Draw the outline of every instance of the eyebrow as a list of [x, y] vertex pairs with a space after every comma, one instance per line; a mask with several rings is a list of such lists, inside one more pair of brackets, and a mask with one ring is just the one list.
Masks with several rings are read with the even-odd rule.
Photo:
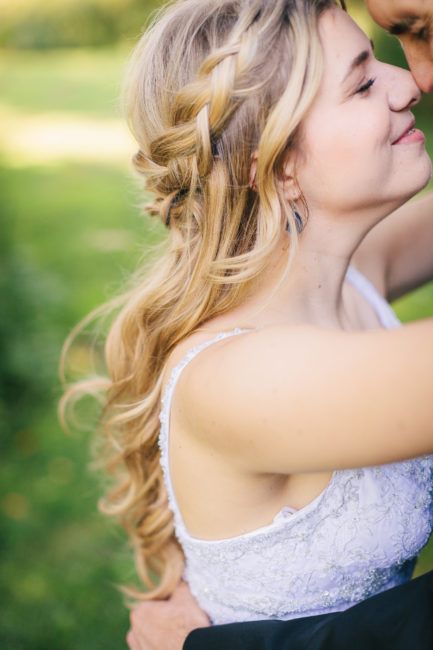
[[[371, 54], [371, 50], [364, 50], [354, 58], [349, 67], [349, 68], [342, 81], [342, 83], [361, 65], [370, 58]], [[370, 41], [373, 50], [374, 46], [373, 41]]]
[[389, 32], [394, 35], [400, 35], [409, 32], [416, 23], [421, 20], [419, 16], [409, 16], [396, 23], [392, 23], [389, 28]]

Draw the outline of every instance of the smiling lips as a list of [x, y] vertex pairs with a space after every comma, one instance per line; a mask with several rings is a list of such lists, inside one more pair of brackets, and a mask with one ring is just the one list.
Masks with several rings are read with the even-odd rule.
[[419, 129], [414, 128], [414, 122], [412, 122], [408, 129], [397, 139], [392, 143], [393, 145], [402, 144], [407, 144], [419, 142], [425, 142], [425, 136], [423, 132]]

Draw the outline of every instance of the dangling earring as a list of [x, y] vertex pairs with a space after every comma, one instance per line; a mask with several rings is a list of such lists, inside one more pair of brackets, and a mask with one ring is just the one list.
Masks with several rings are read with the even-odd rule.
[[[296, 208], [296, 204], [292, 201], [291, 200], [290, 204], [295, 221], [296, 229], [296, 230], [298, 234], [302, 232], [304, 228], [304, 226], [301, 215], [299, 213]], [[290, 225], [288, 221], [287, 226], [287, 231], [290, 235]]]

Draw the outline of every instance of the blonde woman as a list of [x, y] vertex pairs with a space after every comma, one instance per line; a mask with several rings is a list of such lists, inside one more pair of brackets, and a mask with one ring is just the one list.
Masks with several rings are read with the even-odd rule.
[[[127, 95], [131, 125], [139, 145], [134, 165], [155, 198], [148, 209], [168, 226], [166, 251], [149, 275], [128, 294], [106, 342], [109, 378], [98, 385], [106, 390], [105, 427], [114, 452], [108, 468], [122, 475], [104, 507], [128, 528], [136, 551], [138, 571], [148, 591], [137, 595], [147, 599], [169, 597], [183, 574], [199, 604], [214, 624], [263, 619], [291, 619], [338, 612], [409, 580], [416, 556], [433, 529], [431, 482], [433, 442], [433, 322], [429, 320], [401, 327], [387, 302], [433, 277], [431, 197], [404, 206], [430, 179], [431, 165], [410, 109], [421, 95], [409, 72], [376, 61], [366, 36], [332, 0], [188, 0], [169, 6], [143, 38], [134, 56]], [[131, 635], [130, 647], [140, 647]]]

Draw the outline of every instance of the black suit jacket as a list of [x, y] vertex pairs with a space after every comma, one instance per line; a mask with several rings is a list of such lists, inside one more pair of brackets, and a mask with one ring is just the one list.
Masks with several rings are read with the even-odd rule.
[[285, 622], [276, 620], [229, 624], [194, 630], [186, 639], [182, 650], [433, 650], [433, 571], [422, 576], [372, 597], [342, 612], [298, 619]]

